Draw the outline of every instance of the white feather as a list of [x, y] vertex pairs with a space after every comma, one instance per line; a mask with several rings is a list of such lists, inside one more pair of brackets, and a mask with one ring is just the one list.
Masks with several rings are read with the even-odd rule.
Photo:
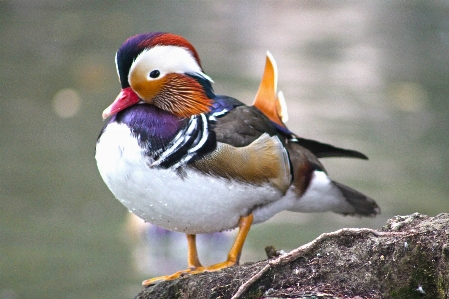
[[[262, 186], [256, 186], [205, 175], [196, 170], [186, 169], [186, 177], [181, 177], [173, 168], [165, 169], [149, 167], [143, 151], [138, 144], [136, 138], [132, 136], [128, 127], [123, 124], [111, 123], [105, 130], [97, 144], [96, 153], [97, 164], [101, 175], [112, 193], [132, 212], [147, 221], [167, 229], [191, 234], [216, 232], [233, 228], [237, 226], [240, 217], [249, 214], [254, 207], [263, 206], [280, 198], [282, 193], [268, 183]], [[262, 222], [261, 218], [255, 216], [255, 222]], [[262, 217], [267, 219], [267, 212]]]
[[[160, 73], [158, 79], [163, 76], [170, 73], [197, 73], [209, 81], [213, 82], [210, 77], [203, 73], [198, 63], [195, 58], [189, 50], [183, 47], [166, 45], [160, 45], [147, 49], [143, 50], [137, 57], [131, 66], [129, 73], [130, 75], [132, 73], [134, 68], [138, 65], [145, 68], [150, 72], [157, 69]], [[149, 81], [153, 78], [148, 77]]]
[[[349, 212], [354, 211], [354, 208], [349, 204], [340, 191], [323, 171], [314, 171], [308, 187], [304, 194], [298, 199], [292, 207], [287, 210], [298, 212], [324, 212], [328, 211], [341, 212]], [[288, 194], [285, 196], [296, 196], [293, 194]]]

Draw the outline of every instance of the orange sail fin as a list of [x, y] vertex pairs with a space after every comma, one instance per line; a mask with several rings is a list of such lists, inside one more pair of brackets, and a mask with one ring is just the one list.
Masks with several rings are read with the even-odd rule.
[[276, 95], [277, 91], [277, 82], [278, 78], [277, 71], [277, 66], [275, 61], [271, 53], [267, 52], [265, 67], [264, 72], [258, 91], [254, 100], [253, 105], [266, 115], [270, 120], [283, 127], [286, 127], [284, 123], [288, 120], [287, 108], [283, 94], [280, 91], [277, 97]]

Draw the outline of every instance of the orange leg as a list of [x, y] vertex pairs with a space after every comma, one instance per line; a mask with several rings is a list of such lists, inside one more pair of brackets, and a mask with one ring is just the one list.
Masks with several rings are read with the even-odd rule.
[[205, 268], [200, 272], [207, 271], [215, 271], [220, 270], [224, 268], [238, 264], [243, 246], [251, 226], [253, 219], [253, 215], [251, 214], [240, 218], [239, 223], [239, 231], [233, 244], [228, 254], [226, 261], [206, 267], [202, 267]]
[[202, 267], [202, 266], [199, 260], [197, 251], [196, 242], [196, 235], [192, 234], [194, 235], [187, 234], [188, 246], [188, 265], [189, 269], [194, 269]]
[[251, 214], [247, 216], [241, 217], [239, 221], [239, 231], [233, 245], [228, 253], [227, 260], [221, 263], [220, 263], [205, 267], [201, 265], [198, 257], [196, 245], [196, 235], [187, 235], [188, 245], [188, 263], [189, 269], [177, 272], [171, 275], [158, 277], [146, 280], [142, 283], [144, 286], [148, 286], [164, 280], [173, 280], [187, 274], [195, 274], [207, 271], [217, 271], [227, 267], [232, 266], [238, 263], [244, 243], [251, 226], [253, 219], [253, 215]]

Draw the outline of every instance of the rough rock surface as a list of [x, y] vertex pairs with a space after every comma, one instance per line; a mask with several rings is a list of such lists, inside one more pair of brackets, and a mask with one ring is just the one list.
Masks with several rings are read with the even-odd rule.
[[397, 216], [389, 220], [386, 225], [379, 230], [365, 229], [342, 229], [336, 232], [323, 234], [315, 240], [296, 249], [287, 254], [272, 258], [268, 260], [231, 267], [220, 271], [187, 276], [173, 281], [166, 281], [143, 289], [135, 298], [140, 299], [159, 298], [193, 298], [197, 299], [212, 298], [234, 299], [241, 298], [359, 298], [449, 298], [449, 213], [430, 217], [416, 213], [408, 216]]

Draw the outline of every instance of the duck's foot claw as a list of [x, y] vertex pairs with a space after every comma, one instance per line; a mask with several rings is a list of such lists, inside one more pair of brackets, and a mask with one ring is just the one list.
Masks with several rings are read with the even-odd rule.
[[153, 285], [154, 285], [163, 281], [173, 280], [187, 275], [203, 273], [204, 272], [211, 272], [220, 270], [227, 267], [232, 266], [236, 263], [231, 261], [230, 261], [226, 261], [224, 262], [205, 267], [191, 267], [185, 270], [179, 271], [171, 275], [163, 276], [161, 276], [149, 279], [142, 282], [142, 285], [146, 287]]
[[192, 269], [187, 269], [185, 270], [179, 271], [171, 275], [161, 276], [149, 279], [146, 280], [142, 282], [142, 285], [146, 287], [162, 282], [162, 281], [173, 280], [191, 273], [192, 271]]

